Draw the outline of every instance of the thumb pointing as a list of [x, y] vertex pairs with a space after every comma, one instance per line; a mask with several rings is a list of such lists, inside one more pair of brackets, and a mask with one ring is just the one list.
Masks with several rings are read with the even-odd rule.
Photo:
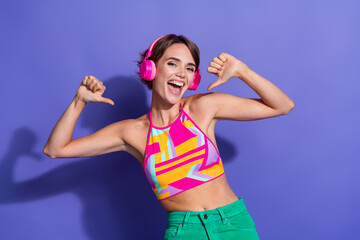
[[106, 103], [112, 105], [114, 105], [114, 103], [111, 99], [107, 98], [103, 98], [102, 97], [101, 102]]
[[221, 82], [221, 78], [218, 78], [215, 82], [210, 85], [209, 86], [207, 90], [209, 91], [210, 90], [213, 88], [214, 88], [224, 83]]

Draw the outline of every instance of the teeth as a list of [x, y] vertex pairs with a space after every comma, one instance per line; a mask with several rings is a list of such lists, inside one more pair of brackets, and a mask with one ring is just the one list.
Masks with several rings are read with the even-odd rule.
[[180, 87], [183, 87], [184, 85], [184, 83], [182, 82], [177, 81], [173, 80], [172, 80], [168, 82], [176, 85]]

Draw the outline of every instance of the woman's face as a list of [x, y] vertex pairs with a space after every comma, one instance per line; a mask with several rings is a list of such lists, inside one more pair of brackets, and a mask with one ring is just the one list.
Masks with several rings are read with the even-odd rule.
[[182, 96], [188, 88], [194, 77], [196, 67], [195, 62], [192, 56], [190, 51], [185, 44], [173, 44], [165, 51], [163, 55], [158, 61], [156, 65], [157, 72], [155, 78], [153, 82], [153, 90], [163, 99], [171, 104], [175, 104], [180, 101]]

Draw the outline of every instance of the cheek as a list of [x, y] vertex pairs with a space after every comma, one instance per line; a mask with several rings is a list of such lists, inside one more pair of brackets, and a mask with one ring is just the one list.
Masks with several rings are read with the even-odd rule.
[[188, 78], [191, 82], [194, 78], [194, 73], [189, 73], [188, 76]]
[[162, 68], [156, 70], [156, 75], [154, 81], [153, 79], [153, 84], [154, 88], [156, 86], [163, 86], [165, 82], [167, 82], [170, 75], [168, 71], [164, 71], [164, 69], [160, 69]]
[[161, 77], [165, 76], [169, 74], [169, 70], [163, 67], [160, 67], [156, 69], [157, 71], [156, 75], [160, 77]]

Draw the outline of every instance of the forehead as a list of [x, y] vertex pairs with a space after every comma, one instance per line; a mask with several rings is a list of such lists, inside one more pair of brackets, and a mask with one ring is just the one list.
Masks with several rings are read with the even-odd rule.
[[169, 58], [170, 57], [174, 57], [179, 59], [187, 63], [191, 63], [195, 64], [195, 62], [188, 47], [184, 44], [177, 43], [170, 46], [170, 47], [166, 49], [163, 56], [162, 55], [162, 60], [165, 60]]

